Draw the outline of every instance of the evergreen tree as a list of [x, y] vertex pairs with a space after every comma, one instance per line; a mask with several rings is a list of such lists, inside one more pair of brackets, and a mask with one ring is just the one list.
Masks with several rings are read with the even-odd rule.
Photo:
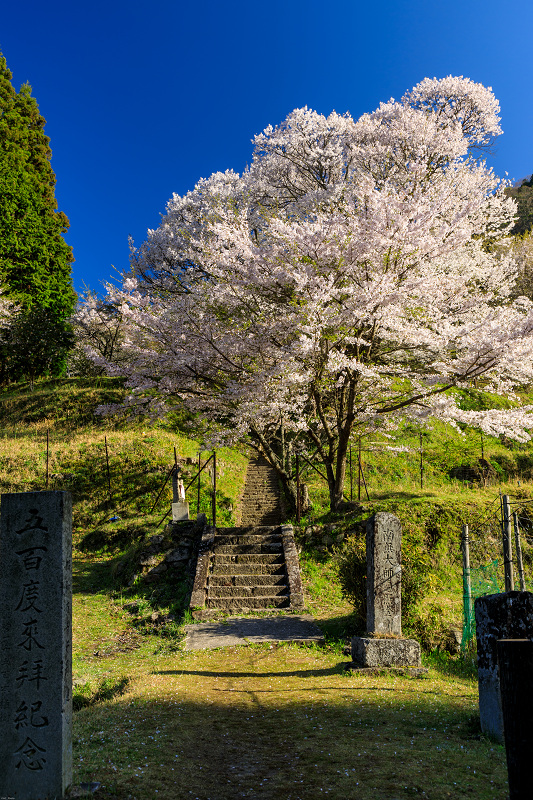
[[[73, 312], [75, 297], [71, 282], [72, 251], [63, 238], [69, 224], [65, 214], [57, 211], [55, 195], [55, 176], [50, 163], [52, 153], [44, 129], [45, 123], [28, 84], [23, 85], [17, 94], [12, 84], [12, 76], [5, 59], [0, 52], [0, 282], [6, 294], [19, 306], [21, 313], [25, 315], [38, 309], [47, 309], [47, 319], [54, 319], [53, 329], [67, 331], [69, 326], [68, 320]], [[65, 354], [59, 347], [53, 360], [44, 359], [37, 371], [57, 373], [64, 362]], [[0, 350], [4, 371], [9, 366], [9, 377], [17, 378], [20, 374], [13, 374], [14, 365], [20, 363], [7, 350], [9, 346], [5, 345]], [[64, 340], [62, 333], [58, 339]]]
[[528, 181], [524, 181], [520, 186], [507, 189], [507, 194], [512, 197], [517, 201], [517, 218], [512, 233], [518, 235], [523, 235], [533, 229], [533, 177]]

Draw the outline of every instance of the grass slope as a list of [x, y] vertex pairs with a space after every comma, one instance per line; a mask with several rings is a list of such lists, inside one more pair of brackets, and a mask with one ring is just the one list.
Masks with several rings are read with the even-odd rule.
[[[459, 478], [458, 467], [475, 465], [480, 455], [480, 435], [467, 433], [464, 437], [439, 425], [423, 437], [424, 488], [419, 488], [419, 431], [404, 429], [398, 436], [407, 453], [386, 451], [387, 440], [363, 444], [363, 466], [371, 499], [363, 495], [361, 507], [340, 518], [327, 513], [325, 488], [310, 470], [307, 480], [314, 508], [305, 524], [332, 522], [349, 534], [343, 546], [325, 548], [308, 541], [300, 554], [307, 604], [326, 631], [325, 649], [263, 645], [188, 654], [181, 649], [184, 595], [182, 586], [120, 587], [113, 569], [128, 549], [162, 529], [162, 519], [171, 499], [168, 485], [153, 515], [149, 513], [176, 453], [191, 478], [202, 443], [165, 424], [116, 424], [94, 418], [95, 405], [121, 400], [121, 385], [112, 379], [68, 379], [15, 387], [0, 393], [0, 491], [41, 490], [46, 486], [46, 430], [50, 438], [49, 487], [71, 490], [74, 500], [74, 782], [99, 781], [96, 798], [229, 800], [238, 797], [307, 800], [319, 797], [399, 800], [419, 796], [435, 799], [465, 796], [501, 800], [507, 796], [504, 750], [480, 735], [477, 720], [477, 686], [471, 661], [437, 651], [424, 655], [428, 678], [355, 675], [343, 670], [345, 640], [358, 625], [341, 585], [342, 566], [361, 542], [363, 520], [375, 510], [392, 510], [403, 521], [405, 558], [424, 591], [407, 622], [429, 648], [439, 643], [441, 625], [461, 625], [461, 596], [459, 536], [462, 523], [471, 524], [473, 564], [481, 564], [499, 552], [498, 490], [521, 496], [526, 531], [533, 449], [485, 438], [484, 453], [494, 472], [486, 488]], [[247, 458], [236, 450], [219, 451], [218, 506], [222, 524], [235, 524]], [[210, 487], [204, 479], [200, 510], [209, 509]], [[160, 611], [175, 618], [162, 625], [156, 619]], [[110, 460], [110, 495], [105, 454], [105, 438]], [[530, 571], [531, 556], [527, 540], [524, 545]], [[356, 469], [352, 490], [357, 497]]]

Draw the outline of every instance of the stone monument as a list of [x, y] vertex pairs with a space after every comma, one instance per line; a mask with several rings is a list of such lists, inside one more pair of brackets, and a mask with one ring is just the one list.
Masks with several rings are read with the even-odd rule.
[[401, 622], [401, 524], [397, 517], [387, 512], [378, 512], [368, 519], [366, 525], [367, 593], [367, 636], [352, 638], [352, 657], [354, 666], [365, 667], [420, 667], [420, 647], [418, 642], [402, 637]]
[[189, 504], [185, 498], [185, 490], [183, 481], [180, 479], [176, 481], [173, 497], [172, 510], [173, 522], [184, 521], [189, 520]]
[[367, 521], [366, 526], [367, 588], [367, 631], [382, 634], [393, 634], [401, 637], [401, 523], [392, 513], [379, 512]]
[[487, 595], [475, 599], [475, 604], [479, 698], [480, 723], [482, 732], [491, 736], [503, 744], [504, 738], [504, 729], [500, 690], [500, 683], [497, 653], [497, 640], [502, 639], [510, 639], [533, 638], [533, 593], [513, 591], [504, 593]]
[[72, 530], [72, 505], [70, 493], [48, 491], [1, 495], [0, 538], [1, 573], [0, 580], [0, 796], [20, 800], [58, 800], [63, 798], [72, 780], [72, 571], [71, 552]]

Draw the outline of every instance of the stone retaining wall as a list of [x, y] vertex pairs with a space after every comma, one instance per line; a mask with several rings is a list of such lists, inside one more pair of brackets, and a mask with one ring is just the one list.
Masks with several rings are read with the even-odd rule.
[[186, 522], [170, 523], [165, 529], [163, 533], [153, 536], [141, 546], [132, 559], [126, 559], [117, 566], [117, 575], [123, 584], [131, 586], [140, 576], [145, 583], [156, 583], [166, 572], [185, 567], [192, 579], [194, 577], [199, 546], [204, 532], [207, 526], [205, 514], [200, 514], [197, 520], [190, 520]]

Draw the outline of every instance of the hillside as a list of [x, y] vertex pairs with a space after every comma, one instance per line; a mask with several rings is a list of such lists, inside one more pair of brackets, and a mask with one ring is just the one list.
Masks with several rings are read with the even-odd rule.
[[[404, 626], [421, 639], [426, 648], [446, 645], [452, 629], [461, 629], [462, 593], [460, 535], [463, 524], [470, 525], [472, 567], [480, 567], [500, 557], [499, 492], [528, 499], [533, 483], [533, 446], [481, 436], [477, 431], [458, 431], [437, 422], [430, 428], [403, 427], [392, 438], [383, 436], [361, 441], [362, 476], [358, 469], [358, 441], [353, 444], [345, 494], [352, 502], [342, 516], [329, 514], [325, 482], [309, 464], [304, 464], [301, 477], [308, 487], [312, 507], [297, 530], [309, 608], [329, 626], [333, 636], [346, 637], [361, 625], [364, 568], [361, 576], [364, 519], [377, 510], [391, 511], [400, 518], [403, 528], [404, 586]], [[38, 380], [33, 391], [24, 384], [0, 392], [0, 487], [2, 492], [46, 489], [47, 431], [49, 443], [48, 488], [71, 490], [74, 502], [74, 545], [76, 554], [107, 560], [111, 566], [133, 556], [151, 536], [163, 532], [171, 499], [170, 481], [164, 484], [174, 460], [174, 447], [186, 483], [196, 475], [202, 440], [185, 435], [183, 422], [118, 421], [94, 416], [98, 404], [120, 401], [123, 391], [119, 382], [110, 378]], [[217, 521], [220, 526], [238, 524], [247, 457], [236, 450], [224, 449], [217, 452]], [[527, 578], [531, 577], [533, 552], [527, 539], [533, 530], [527, 503], [523, 503], [521, 521]], [[212, 486], [206, 471], [201, 478], [200, 511], [210, 514]], [[183, 616], [185, 595], [178, 604], [168, 595], [163, 602], [153, 602], [153, 606]], [[188, 492], [193, 516], [197, 509], [197, 482]], [[487, 402], [481, 392], [464, 402]], [[211, 453], [204, 451], [202, 465]]]
[[[189, 796], [233, 800], [234, 796], [313, 800], [325, 787], [334, 799], [353, 795], [354, 782], [361, 800], [419, 795], [430, 785], [434, 800], [452, 796], [458, 787], [478, 798], [504, 798], [506, 790], [504, 749], [480, 736], [477, 715], [477, 688], [471, 655], [450, 655], [458, 643], [450, 640], [450, 630], [461, 626], [460, 525], [469, 520], [473, 534], [472, 559], [479, 565], [498, 555], [497, 502], [499, 490], [530, 495], [531, 447], [484, 439], [483, 448], [487, 486], [477, 483], [479, 435], [461, 436], [441, 426], [423, 435], [423, 489], [420, 485], [419, 431], [402, 430], [403, 452], [386, 450], [390, 442], [362, 443], [362, 462], [370, 498], [357, 503], [357, 472], [352, 451], [354, 501], [343, 516], [326, 513], [323, 486], [313, 469], [306, 476], [313, 508], [297, 531], [307, 607], [319, 621], [326, 635], [326, 648], [258, 645], [192, 653], [182, 651], [183, 623], [192, 621], [187, 606], [189, 579], [185, 572], [177, 580], [146, 584], [140, 575], [130, 585], [121, 566], [135, 558], [151, 536], [162, 533], [171, 495], [168, 485], [154, 513], [151, 509], [177, 454], [184, 471], [192, 477], [201, 443], [164, 423], [116, 423], [93, 418], [95, 404], [120, 399], [121, 388], [115, 381], [70, 379], [14, 388], [0, 392], [0, 491], [44, 490], [46, 483], [46, 435], [49, 430], [49, 488], [70, 489], [74, 499], [73, 616], [74, 736], [74, 781], [100, 785], [94, 796], [99, 800], [169, 800]], [[404, 535], [404, 627], [422, 641], [429, 673], [425, 679], [386, 675], [360, 676], [343, 671], [345, 642], [359, 627], [365, 573], [361, 571], [362, 521], [376, 509], [393, 510], [402, 520]], [[217, 501], [223, 525], [236, 521], [247, 459], [235, 450], [220, 450]], [[203, 483], [200, 511], [209, 509], [210, 485]], [[524, 543], [530, 572], [530, 549]]]
[[[152, 514], [152, 508], [174, 462], [174, 447], [185, 483], [196, 475], [199, 451], [203, 465], [210, 455], [202, 441], [186, 436], [168, 424], [151, 424], [146, 420], [121, 422], [96, 416], [94, 412], [98, 405], [121, 400], [123, 393], [119, 381], [106, 378], [38, 380], [32, 392], [28, 384], [0, 391], [0, 484], [2, 492], [41, 490], [46, 488], [47, 464], [47, 431], [49, 443], [48, 488], [72, 491], [74, 506], [74, 546], [96, 550], [103, 548], [112, 553], [132, 540], [158, 529], [171, 500], [171, 489], [169, 481]], [[218, 454], [217, 508], [221, 524], [233, 524], [244, 479], [247, 459], [235, 451], [222, 448]], [[201, 478], [200, 512], [210, 509], [212, 487], [205, 471]], [[197, 500], [197, 483], [191, 488]]]

